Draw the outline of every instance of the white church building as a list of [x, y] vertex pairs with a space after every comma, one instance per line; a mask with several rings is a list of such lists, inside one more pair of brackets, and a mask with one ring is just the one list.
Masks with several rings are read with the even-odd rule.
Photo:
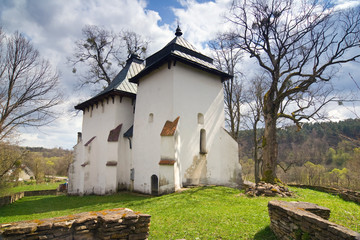
[[92, 98], [74, 107], [83, 112], [82, 133], [78, 133], [78, 141], [74, 148], [74, 160], [69, 169], [69, 178], [68, 193], [77, 195], [90, 194], [110, 194], [120, 190], [127, 190], [156, 195], [170, 193], [188, 185], [218, 185], [238, 187], [242, 184], [241, 169], [238, 158], [238, 145], [225, 129], [223, 82], [232, 77], [214, 67], [212, 59], [200, 53], [182, 37], [181, 31], [178, 27], [175, 34], [177, 36], [162, 49], [149, 57], [144, 61], [135, 56], [128, 59], [126, 65], [107, 88]]

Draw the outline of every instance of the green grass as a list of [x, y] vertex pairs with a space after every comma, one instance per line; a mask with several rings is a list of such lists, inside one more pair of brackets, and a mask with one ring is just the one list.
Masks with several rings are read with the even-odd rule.
[[267, 206], [268, 200], [279, 199], [289, 201], [302, 201], [313, 202], [331, 209], [331, 216], [330, 220], [360, 232], [360, 205], [345, 201], [336, 196], [307, 189], [290, 188], [298, 194], [298, 198], [267, 198], [263, 197], [251, 198], [244, 196], [241, 191], [224, 187], [198, 187], [181, 192], [158, 197], [152, 197], [126, 193], [121, 193], [109, 196], [85, 196], [81, 197], [71, 196], [48, 196], [26, 197], [10, 205], [0, 208], [0, 222], [7, 222], [54, 217], [88, 211], [125, 207], [151, 215], [150, 239], [269, 239], [275, 239], [269, 227], [269, 220]]
[[33, 182], [23, 183], [15, 187], [13, 187], [6, 189], [6, 193], [1, 194], [3, 195], [7, 195], [13, 193], [27, 191], [44, 190], [48, 190], [57, 189], [58, 185], [64, 183], [65, 181], [62, 182], [48, 183], [35, 184], [37, 183]]

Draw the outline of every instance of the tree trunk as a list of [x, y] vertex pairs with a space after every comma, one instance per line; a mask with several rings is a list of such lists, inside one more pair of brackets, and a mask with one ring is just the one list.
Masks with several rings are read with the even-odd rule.
[[277, 157], [278, 153], [278, 147], [276, 133], [276, 122], [277, 118], [276, 111], [267, 111], [266, 113], [264, 112], [265, 129], [263, 141], [263, 159], [262, 176], [262, 180], [269, 183], [275, 183], [277, 177], [276, 176]]
[[253, 158], [254, 156], [255, 168], [255, 183], [259, 183], [260, 181], [260, 177], [259, 170], [260, 160], [258, 156], [258, 146], [257, 131], [257, 127], [258, 119], [256, 119], [253, 126], [253, 133], [254, 151]]

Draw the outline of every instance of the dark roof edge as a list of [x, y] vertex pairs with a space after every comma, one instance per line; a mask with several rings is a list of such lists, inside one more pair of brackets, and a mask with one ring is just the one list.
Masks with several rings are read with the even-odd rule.
[[133, 136], [133, 124], [123, 135], [123, 137], [128, 138], [134, 137]]
[[156, 53], [150, 56], [146, 59], [146, 67], [150, 67], [151, 65], [155, 63], [160, 59], [164, 57], [170, 53], [177, 50], [184, 53], [192, 56], [199, 59], [212, 64], [213, 63], [213, 59], [207, 56], [175, 43], [173, 43], [166, 46], [162, 49]]
[[136, 98], [136, 94], [127, 92], [120, 90], [116, 89], [112, 89], [112, 90], [96, 96], [90, 99], [75, 106], [74, 108], [78, 110], [83, 110], [88, 107], [108, 97], [117, 96], [130, 97], [128, 98], [134, 99]]
[[129, 78], [129, 82], [136, 83], [138, 83], [140, 78], [149, 73], [156, 68], [160, 67], [163, 64], [169, 60], [177, 60], [184, 63], [194, 67], [205, 71], [219, 76], [221, 77], [221, 81], [223, 82], [233, 77], [232, 75], [226, 73], [219, 70], [207, 67], [206, 66], [201, 64], [182, 57], [175, 54], [171, 52], [171, 53], [165, 56], [164, 56], [157, 61], [152, 63], [153, 64], [149, 66], [144, 69], [135, 76], [130, 79]]

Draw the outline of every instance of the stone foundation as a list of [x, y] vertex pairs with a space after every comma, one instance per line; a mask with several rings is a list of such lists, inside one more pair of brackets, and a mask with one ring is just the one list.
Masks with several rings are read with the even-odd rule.
[[8, 224], [0, 224], [0, 239], [8, 240], [23, 239], [74, 239], [78, 240], [97, 239], [130, 239], [134, 240], [141, 239], [147, 239], [149, 233], [150, 219], [150, 215], [137, 213], [125, 208], [120, 208], [93, 212], [89, 212], [54, 218], [16, 222]]
[[335, 240], [360, 240], [360, 234], [354, 231], [348, 229], [340, 225], [331, 222], [327, 220], [330, 215], [330, 210], [312, 203], [300, 202], [291, 202], [279, 201], [269, 201], [268, 206], [269, 213], [271, 224], [270, 222], [270, 227], [279, 240], [302, 239], [326, 240], [330, 239]]

